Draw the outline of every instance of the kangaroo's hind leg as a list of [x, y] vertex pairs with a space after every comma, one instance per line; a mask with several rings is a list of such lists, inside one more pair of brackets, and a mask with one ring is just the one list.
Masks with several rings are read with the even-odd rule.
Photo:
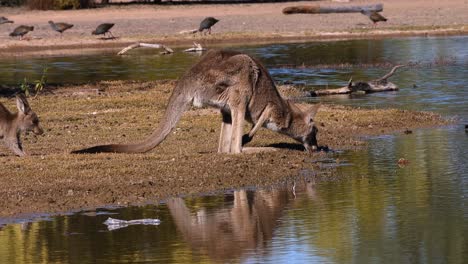
[[244, 100], [240, 100], [242, 101], [236, 106], [238, 107], [231, 107], [232, 119], [232, 127], [231, 148], [230, 153], [232, 153], [237, 154], [242, 152], [242, 140], [246, 108], [246, 103]]
[[232, 118], [230, 113], [224, 110], [221, 110], [222, 118], [222, 122], [220, 136], [219, 140], [218, 153], [230, 153], [231, 148], [232, 128]]

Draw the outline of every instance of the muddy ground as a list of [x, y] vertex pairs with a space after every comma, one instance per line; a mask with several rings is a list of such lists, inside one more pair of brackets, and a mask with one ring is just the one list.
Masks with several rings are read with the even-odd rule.
[[[356, 0], [349, 3], [339, 3], [327, 1], [294, 2], [254, 4], [204, 5], [144, 5], [114, 6], [103, 8], [80, 10], [50, 11], [33, 11], [22, 8], [0, 8], [0, 15], [15, 21], [15, 24], [0, 24], [0, 56], [17, 55], [23, 52], [35, 52], [40, 55], [68, 52], [72, 49], [97, 48], [122, 48], [133, 42], [140, 41], [173, 45], [191, 46], [193, 41], [201, 42], [206, 48], [218, 44], [259, 42], [278, 42], [285, 41], [360, 38], [418, 35], [422, 36], [464, 34], [468, 34], [468, 2], [464, 0], [435, 1], [431, 0], [380, 0], [376, 1], [364, 0]], [[389, 19], [386, 23], [379, 23], [375, 28], [369, 19], [359, 13], [335, 14], [314, 14], [282, 15], [282, 9], [287, 6], [317, 4], [328, 6], [345, 5], [367, 5], [377, 3], [384, 3], [383, 15]], [[180, 31], [197, 28], [201, 20], [207, 16], [213, 16], [221, 20], [213, 28], [213, 34], [207, 36], [187, 34], [179, 34]], [[111, 40], [103, 40], [90, 34], [102, 22], [115, 23], [112, 33], [119, 38]], [[35, 30], [27, 35], [28, 40], [22, 41], [7, 36], [16, 26], [22, 24], [35, 26]], [[76, 25], [64, 33], [62, 37], [48, 26], [48, 20], [71, 23]]]
[[[151, 152], [143, 154], [118, 154], [72, 155], [69, 151], [92, 145], [113, 142], [131, 142], [144, 138], [155, 128], [165, 108], [166, 103], [174, 85], [174, 81], [145, 82], [113, 81], [77, 86], [73, 85], [51, 88], [30, 102], [32, 107], [39, 115], [46, 134], [42, 136], [24, 135], [24, 146], [30, 156], [23, 158], [16, 157], [2, 146], [0, 150], [0, 162], [2, 166], [0, 174], [0, 217], [15, 216], [31, 213], [45, 212], [49, 213], [98, 207], [106, 205], [124, 205], [151, 202], [173, 195], [199, 193], [245, 186], [268, 185], [296, 176], [304, 169], [318, 171], [318, 166], [311, 161], [328, 154], [322, 152], [311, 155], [296, 149], [295, 141], [262, 128], [249, 146], [257, 147], [274, 146], [279, 147], [275, 152], [234, 155], [216, 154], [221, 119], [217, 111], [210, 109], [192, 109], [186, 112], [177, 127], [161, 145]], [[335, 150], [345, 150], [366, 147], [361, 136], [393, 133], [402, 133], [406, 129], [444, 125], [450, 123], [434, 113], [404, 111], [392, 109], [380, 110], [370, 110], [331, 105], [324, 105], [316, 117], [319, 134], [319, 145], [326, 145]], [[10, 109], [15, 109], [13, 99], [0, 98], [0, 102]], [[292, 88], [281, 88], [290, 94]]]

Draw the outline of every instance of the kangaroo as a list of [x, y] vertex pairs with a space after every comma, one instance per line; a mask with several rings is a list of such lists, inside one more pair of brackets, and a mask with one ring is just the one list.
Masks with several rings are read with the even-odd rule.
[[301, 143], [307, 151], [314, 151], [317, 147], [316, 135], [318, 131], [314, 124], [313, 118], [319, 107], [314, 107], [306, 111], [304, 107], [285, 100], [281, 97], [271, 77], [266, 69], [258, 60], [240, 52], [221, 50], [209, 50], [200, 60], [179, 79], [170, 98], [160, 124], [149, 137], [139, 143], [101, 145], [74, 151], [71, 153], [94, 153], [105, 152], [128, 153], [138, 153], [150, 151], [163, 141], [176, 125], [183, 113], [192, 104], [197, 107], [208, 106], [220, 109], [222, 120], [221, 130], [218, 148], [218, 153], [241, 153], [244, 121], [254, 124], [252, 136], [262, 126], [274, 131], [287, 135]]
[[0, 103], [0, 139], [2, 139], [5, 145], [18, 156], [23, 156], [27, 155], [24, 151], [21, 143], [20, 136], [21, 132], [29, 131], [33, 131], [34, 134], [39, 135], [43, 134], [43, 130], [39, 124], [39, 119], [35, 112], [33, 112], [29, 105], [25, 96], [21, 94], [22, 95], [17, 95], [16, 100], [17, 107], [20, 112], [12, 114], [4, 105]]

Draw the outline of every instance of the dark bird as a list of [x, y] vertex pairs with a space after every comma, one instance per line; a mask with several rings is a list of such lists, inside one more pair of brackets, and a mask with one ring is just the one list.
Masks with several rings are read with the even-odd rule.
[[75, 25], [66, 23], [58, 22], [60, 23], [54, 23], [53, 21], [49, 21], [47, 22], [51, 25], [52, 29], [62, 34], [62, 33], [68, 29], [72, 28]]
[[15, 22], [8, 19], [5, 17], [0, 17], [0, 24], [10, 23], [14, 23]]
[[94, 35], [98, 35], [103, 34], [105, 38], [106, 33], [109, 33], [113, 39], [114, 37], [110, 30], [114, 25], [114, 23], [102, 23], [104, 24], [100, 24], [92, 33]]
[[206, 18], [201, 21], [203, 22], [201, 22], [198, 30], [199, 32], [203, 32], [204, 30], [208, 30], [209, 34], [211, 34], [211, 27], [216, 24], [219, 20], [213, 17], [206, 17]]
[[21, 40], [23, 36], [29, 32], [34, 30], [34, 28], [33, 26], [29, 26], [21, 25], [17, 27], [16, 27], [9, 35], [13, 37], [18, 36], [20, 36], [20, 40]]
[[374, 23], [374, 25], [378, 22], [382, 21], [385, 22], [388, 20], [379, 13], [375, 11], [367, 10], [361, 10], [361, 13], [364, 15], [368, 16], [370, 20]]

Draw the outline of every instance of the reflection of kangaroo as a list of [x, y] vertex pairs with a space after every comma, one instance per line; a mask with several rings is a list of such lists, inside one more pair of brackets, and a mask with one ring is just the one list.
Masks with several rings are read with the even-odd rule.
[[169, 209], [177, 228], [182, 234], [184, 238], [194, 249], [203, 251], [213, 259], [222, 262], [235, 259], [240, 258], [245, 251], [260, 250], [272, 239], [274, 231], [288, 200], [286, 191], [276, 191], [272, 192], [262, 191], [256, 191], [252, 198], [245, 190], [234, 192], [234, 203], [232, 207], [219, 209], [214, 212], [202, 209], [192, 214], [182, 198], [175, 198], [167, 200], [167, 205]]
[[14, 114], [10, 112], [7, 108], [0, 103], [0, 139], [2, 139], [5, 145], [18, 156], [25, 156], [26, 154], [23, 150], [20, 138], [20, 133], [27, 131], [33, 131], [33, 133], [39, 135], [43, 133], [43, 131], [39, 124], [39, 120], [35, 112], [33, 112], [28, 103], [26, 97], [23, 95], [18, 95], [16, 99], [17, 107], [19, 112]]
[[130, 153], [147, 152], [161, 143], [175, 126], [184, 112], [192, 102], [196, 106], [208, 105], [221, 109], [223, 120], [218, 151], [222, 153], [240, 153], [242, 149], [242, 138], [244, 119], [256, 125], [251, 133], [251, 137], [259, 127], [264, 126], [272, 130], [289, 136], [302, 143], [307, 150], [311, 151], [317, 147], [316, 136], [317, 130], [312, 119], [317, 111], [317, 106], [305, 111], [302, 107], [282, 99], [270, 75], [261, 63], [248, 55], [231, 51], [216, 51], [212, 50], [203, 56], [201, 60], [180, 78], [170, 98], [164, 115], [159, 125], [149, 137], [140, 143], [101, 145], [72, 152], [75, 153], [119, 152]]

